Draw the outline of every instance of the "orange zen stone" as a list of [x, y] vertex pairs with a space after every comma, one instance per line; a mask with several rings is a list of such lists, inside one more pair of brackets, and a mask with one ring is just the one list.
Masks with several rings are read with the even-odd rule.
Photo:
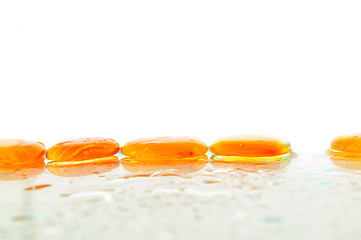
[[108, 157], [118, 153], [120, 148], [118, 143], [114, 140], [109, 138], [102, 138], [98, 137], [96, 138], [81, 138], [63, 142], [58, 143], [47, 149], [46, 153], [46, 157], [51, 161], [58, 162], [81, 161]]
[[289, 153], [291, 150], [290, 144], [288, 142], [282, 141], [278, 139], [268, 137], [256, 136], [239, 136], [235, 137], [231, 137], [223, 138], [215, 142], [210, 146], [210, 150], [213, 154], [223, 156], [228, 156], [251, 157], [270, 157], [277, 156]]
[[354, 161], [361, 161], [361, 134], [356, 134], [352, 135], [347, 135], [341, 136], [336, 138], [332, 141], [331, 146], [327, 151], [327, 154], [332, 158]]
[[0, 169], [12, 168], [16, 168], [20, 169], [24, 168], [37, 167], [40, 165], [44, 165], [44, 156], [45, 148], [43, 143], [33, 141], [17, 140], [0, 140]]
[[160, 137], [156, 138], [147, 138], [131, 141], [125, 144], [121, 149], [122, 154], [140, 160], [140, 159], [145, 160], [157, 160], [178, 159], [191, 158], [203, 155], [208, 151], [207, 145], [202, 141], [195, 138], [189, 137]]

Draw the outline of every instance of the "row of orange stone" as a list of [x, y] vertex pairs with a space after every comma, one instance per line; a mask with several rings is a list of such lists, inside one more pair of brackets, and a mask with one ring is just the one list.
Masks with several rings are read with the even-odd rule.
[[[190, 137], [164, 137], [141, 139], [131, 141], [125, 144], [120, 148], [119, 144], [114, 140], [109, 138], [98, 138], [82, 138], [58, 143], [45, 150], [44, 144], [37, 142], [21, 140], [0, 140], [0, 168], [16, 168], [27, 167], [44, 163], [44, 153], [49, 161], [48, 165], [63, 165], [68, 162], [101, 161], [111, 161], [119, 159], [115, 156], [121, 149], [121, 153], [126, 156], [127, 160], [145, 161], [152, 162], [188, 160], [203, 159], [208, 150], [208, 146], [202, 141], [198, 139]], [[237, 156], [246, 158], [250, 161], [254, 159], [273, 157], [291, 153], [291, 147], [289, 143], [276, 138], [259, 136], [237, 136], [219, 139], [209, 146], [209, 150], [215, 155], [226, 156]], [[334, 139], [327, 153], [332, 157], [347, 160], [359, 160], [361, 153], [361, 135], [345, 135]]]

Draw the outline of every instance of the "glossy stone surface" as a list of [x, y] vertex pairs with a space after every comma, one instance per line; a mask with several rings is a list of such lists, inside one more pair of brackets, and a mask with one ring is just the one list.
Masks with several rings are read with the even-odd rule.
[[278, 156], [290, 153], [291, 148], [289, 143], [275, 138], [259, 136], [236, 136], [234, 137], [228, 137], [222, 138], [216, 141], [210, 146], [210, 150], [213, 154], [223, 156], [228, 156], [251, 157], [271, 157]]
[[204, 155], [208, 150], [207, 145], [202, 141], [198, 139], [190, 137], [158, 137], [156, 138], [147, 138], [131, 141], [122, 146], [121, 151], [123, 155], [132, 157], [137, 159], [148, 160], [146, 159], [157, 160], [176, 159], [189, 158]]
[[118, 157], [113, 156], [102, 158], [87, 160], [78, 161], [60, 162], [55, 161], [47, 163], [47, 168], [49, 172], [55, 175], [65, 177], [75, 177], [84, 176], [103, 173], [110, 171], [116, 168], [120, 165]]
[[0, 140], [0, 169], [9, 169], [17, 168], [19, 169], [32, 167], [36, 167], [40, 165], [44, 165], [44, 157], [45, 147], [43, 143], [32, 141], [21, 140], [9, 139], [4, 140]]
[[81, 138], [63, 142], [58, 143], [46, 150], [46, 156], [49, 160], [56, 161], [62, 161], [66, 162], [73, 161], [80, 161], [108, 157], [118, 153], [120, 148], [118, 143], [114, 140], [109, 138], [103, 138], [97, 137], [95, 138]]

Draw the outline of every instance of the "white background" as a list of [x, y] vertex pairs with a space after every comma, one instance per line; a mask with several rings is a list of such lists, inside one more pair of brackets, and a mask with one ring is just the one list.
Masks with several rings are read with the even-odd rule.
[[215, 139], [227, 135], [250, 133], [273, 135], [288, 139], [297, 152], [324, 152], [333, 137], [341, 134], [361, 132], [360, 96], [361, 64], [361, 2], [342, 0], [265, 1], [253, 0], [249, 1], [207, 0], [97, 1], [64, 0], [60, 1], [33, 1], [1, 0], [0, 8], [0, 138], [20, 138], [41, 141], [48, 146], [56, 142], [73, 138], [97, 136], [112, 137], [122, 144], [135, 138], [168, 135], [188, 135], [200, 138], [209, 144]]

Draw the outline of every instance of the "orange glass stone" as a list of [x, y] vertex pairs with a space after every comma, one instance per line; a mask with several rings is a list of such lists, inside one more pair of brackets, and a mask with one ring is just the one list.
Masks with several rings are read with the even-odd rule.
[[88, 160], [63, 162], [57, 161], [59, 162], [53, 161], [46, 164], [47, 168], [49, 172], [55, 175], [65, 177], [75, 177], [84, 176], [103, 173], [110, 171], [116, 168], [120, 165], [118, 157], [114, 156], [102, 158]]
[[43, 143], [32, 141], [21, 140], [17, 140], [11, 139], [13, 140], [0, 140], [0, 169], [12, 169], [16, 168], [18, 169], [34, 167], [43, 166], [44, 164], [44, 157], [45, 147]]
[[58, 143], [49, 148], [46, 152], [46, 156], [49, 160], [56, 161], [66, 162], [73, 161], [79, 161], [95, 159], [107, 157], [111, 156], [119, 152], [120, 147], [118, 143], [114, 140], [109, 138], [103, 138], [97, 137], [95, 138], [81, 138], [63, 142]]
[[210, 151], [214, 154], [211, 158], [212, 162], [222, 161], [248, 164], [263, 163], [267, 163], [281, 161], [285, 161], [289, 159], [292, 155], [291, 148], [289, 143], [275, 138], [253, 135], [246, 135], [242, 136], [229, 137], [223, 138], [216, 141], [210, 146]]
[[239, 136], [235, 137], [231, 137], [223, 138], [215, 142], [210, 146], [210, 150], [213, 154], [223, 156], [229, 156], [252, 157], [268, 157], [277, 156], [289, 153], [291, 150], [290, 144], [288, 142], [282, 141], [278, 139], [268, 137], [256, 136]]
[[155, 138], [147, 138], [131, 141], [122, 146], [121, 151], [123, 155], [132, 157], [138, 160], [162, 160], [173, 159], [171, 160], [189, 158], [200, 156], [206, 153], [208, 149], [207, 145], [202, 141], [195, 138], [189, 137], [159, 137]]
[[356, 134], [352, 135], [347, 135], [341, 136], [336, 138], [332, 140], [331, 146], [327, 151], [326, 153], [333, 159], [347, 161], [361, 161], [361, 134]]

